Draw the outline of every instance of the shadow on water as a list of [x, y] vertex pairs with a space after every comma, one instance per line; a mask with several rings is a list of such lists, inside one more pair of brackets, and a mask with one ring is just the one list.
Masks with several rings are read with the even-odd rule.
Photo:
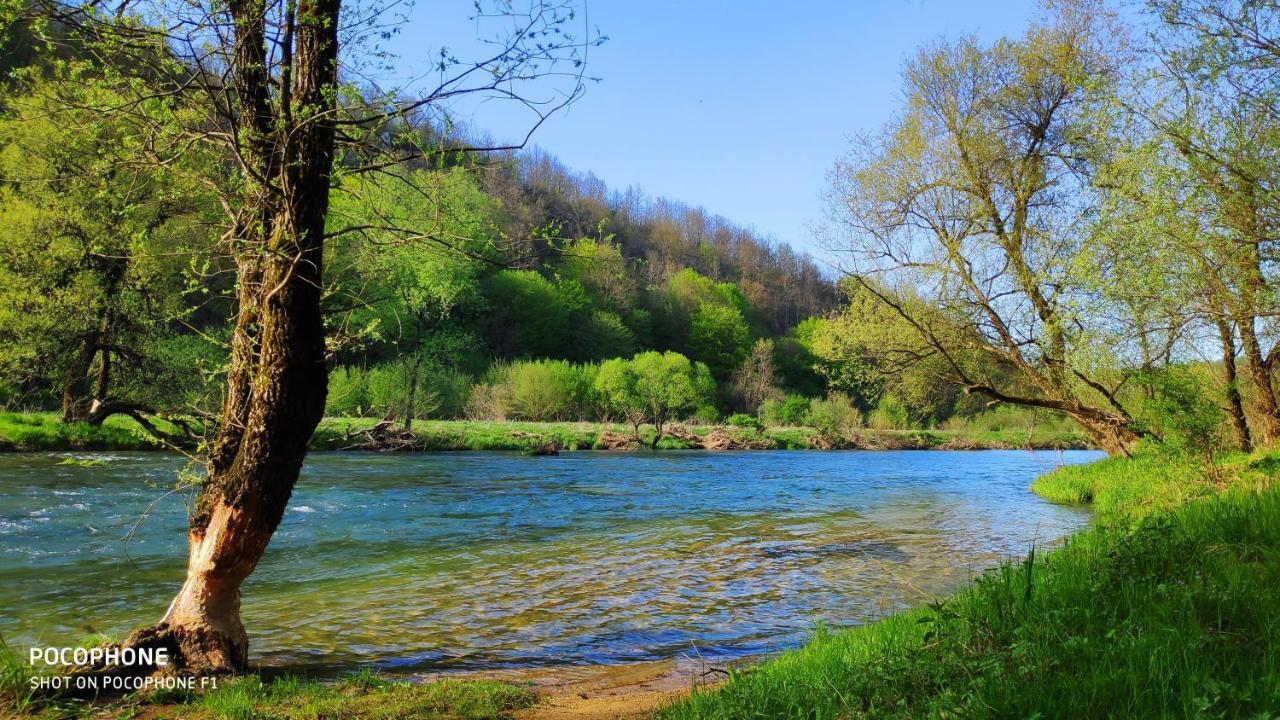
[[[799, 643], [816, 623], [834, 626], [862, 623], [949, 590], [983, 567], [1069, 533], [1088, 520], [1084, 511], [1044, 503], [1025, 489], [1036, 475], [1052, 468], [1059, 454], [1018, 451], [950, 452], [573, 453], [546, 459], [494, 453], [395, 455], [319, 453], [312, 456], [267, 556], [245, 588], [244, 613], [255, 661], [267, 667], [336, 674], [361, 664], [404, 672], [509, 668], [656, 660], [696, 649], [707, 658], [731, 658], [770, 652]], [[119, 633], [159, 616], [182, 580], [186, 497], [161, 498], [125, 546], [121, 539], [172, 480], [179, 458], [155, 454], [103, 453], [93, 468], [60, 464], [64, 455], [0, 455], [0, 633], [13, 644], [73, 642], [90, 631]], [[1097, 453], [1067, 452], [1065, 462], [1092, 461]]]

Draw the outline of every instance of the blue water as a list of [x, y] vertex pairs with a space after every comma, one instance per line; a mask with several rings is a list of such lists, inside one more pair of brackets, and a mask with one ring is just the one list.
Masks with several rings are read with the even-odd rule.
[[[1086, 462], [1101, 457], [1095, 452], [945, 451], [664, 451], [656, 453], [570, 453], [553, 458], [499, 453], [413, 454], [312, 453], [284, 519], [260, 567], [245, 585], [243, 612], [254, 661], [271, 666], [346, 668], [361, 664], [412, 671], [650, 660], [688, 652], [719, 658], [756, 654], [798, 645], [817, 623], [839, 626], [861, 623], [955, 588], [984, 567], [1060, 538], [1086, 523], [1086, 511], [1048, 504], [1026, 490], [1033, 478], [1060, 463]], [[182, 458], [156, 453], [77, 453], [73, 457], [104, 461], [94, 468], [63, 464], [65, 454], [0, 455], [0, 632], [9, 644], [72, 642], [90, 632], [119, 633], [159, 618], [183, 579], [188, 491], [171, 492]]]

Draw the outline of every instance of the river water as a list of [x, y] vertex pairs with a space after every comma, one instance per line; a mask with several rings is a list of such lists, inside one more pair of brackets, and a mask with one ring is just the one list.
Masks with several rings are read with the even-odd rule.
[[[1087, 462], [1101, 456], [1094, 452], [946, 451], [664, 451], [653, 453], [571, 453], [548, 458], [499, 453], [403, 454], [313, 453], [265, 558], [244, 588], [244, 614], [254, 663], [310, 670], [339, 670], [361, 665], [406, 672], [638, 661], [687, 654], [722, 659], [774, 651], [799, 644], [816, 625], [841, 626], [865, 622], [955, 588], [983, 568], [1060, 538], [1087, 523], [1086, 511], [1049, 504], [1026, 490], [1033, 478], [1060, 463]], [[72, 643], [90, 632], [119, 633], [159, 618], [183, 579], [187, 492], [169, 493], [182, 458], [158, 453], [0, 454], [0, 634], [11, 645]]]

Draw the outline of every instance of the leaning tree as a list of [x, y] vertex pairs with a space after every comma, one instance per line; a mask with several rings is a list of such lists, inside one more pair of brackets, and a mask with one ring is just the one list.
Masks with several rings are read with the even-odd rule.
[[[335, 227], [329, 215], [330, 191], [343, 174], [387, 172], [404, 163], [425, 162], [440, 149], [424, 126], [442, 127], [446, 114], [471, 98], [509, 100], [531, 113], [529, 132], [583, 92], [585, 49], [603, 38], [579, 33], [572, 0], [498, 1], [492, 9], [477, 2], [476, 26], [494, 29], [478, 39], [483, 59], [469, 63], [441, 50], [428, 81], [383, 91], [371, 79], [389, 60], [381, 45], [396, 33], [405, 8], [395, 3], [357, 5], [336, 0], [126, 0], [109, 8], [94, 0], [82, 4], [29, 0], [22, 21], [40, 30], [48, 43], [72, 42], [127, 99], [95, 108], [105, 121], [128, 125], [142, 137], [135, 159], [189, 175], [218, 192], [226, 217], [222, 245], [236, 272], [235, 303], [225, 395], [204, 455], [205, 472], [190, 521], [186, 580], [159, 622], [129, 634], [125, 646], [168, 648], [178, 669], [198, 673], [239, 673], [247, 668], [248, 638], [240, 618], [241, 584], [254, 571], [282, 517], [325, 403], [327, 378], [323, 264], [326, 239], [341, 234], [377, 232], [410, 241], [444, 241], [428, 228], [366, 222], [360, 226]], [[446, 148], [452, 156], [482, 149], [454, 140]], [[193, 166], [184, 159], [198, 151], [213, 160]], [[506, 147], [524, 145], [528, 134]]]
[[1033, 27], [1024, 37], [984, 46], [970, 37], [925, 49], [904, 68], [906, 106], [880, 135], [868, 138], [831, 172], [829, 248], [848, 261], [846, 268], [862, 287], [897, 313], [912, 331], [899, 355], [942, 364], [950, 381], [992, 401], [1049, 409], [1072, 417], [1102, 449], [1123, 453], [1142, 433], [1121, 394], [1126, 378], [1113, 354], [1121, 335], [1107, 320], [1113, 309], [1101, 289], [1110, 282], [1097, 260], [1090, 225], [1097, 199], [1091, 178], [1106, 147], [1106, 99], [1119, 69], [1104, 17], [1068, 9], [1046, 25]]

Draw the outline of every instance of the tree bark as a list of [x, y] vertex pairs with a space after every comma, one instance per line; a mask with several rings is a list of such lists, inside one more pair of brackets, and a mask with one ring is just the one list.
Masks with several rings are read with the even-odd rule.
[[1247, 321], [1237, 323], [1242, 343], [1247, 370], [1254, 390], [1260, 436], [1264, 444], [1270, 445], [1280, 438], [1280, 403], [1277, 399], [1271, 377], [1270, 368], [1254, 329], [1252, 316]]
[[61, 400], [61, 410], [62, 422], [67, 423], [83, 420], [88, 416], [89, 382], [89, 375], [97, 345], [96, 337], [92, 333], [83, 339], [66, 371], [62, 385]]
[[203, 674], [239, 673], [247, 670], [248, 638], [240, 617], [240, 585], [256, 567], [284, 513], [312, 435], [322, 416], [326, 393], [325, 336], [320, 305], [323, 244], [334, 144], [332, 119], [337, 78], [337, 31], [340, 0], [301, 0], [297, 6], [296, 38], [283, 74], [289, 91], [275, 118], [268, 111], [262, 1], [231, 2], [236, 29], [237, 88], [245, 107], [242, 119], [250, 138], [242, 149], [251, 167], [263, 172], [268, 185], [251, 194], [233, 238], [246, 247], [238, 253], [239, 308], [232, 340], [232, 356], [219, 431], [207, 459], [207, 474], [188, 529], [189, 554], [186, 580], [159, 624], [132, 633], [125, 645], [167, 646], [178, 670]]
[[1218, 315], [1215, 319], [1222, 350], [1222, 360], [1226, 397], [1228, 405], [1227, 410], [1232, 423], [1238, 449], [1247, 452], [1252, 449], [1252, 439], [1239, 388], [1239, 382], [1235, 357], [1236, 353], [1234, 334], [1230, 325], [1225, 318]]
[[411, 431], [413, 422], [415, 418], [415, 405], [419, 371], [421, 363], [421, 356], [419, 351], [415, 349], [408, 369], [409, 377], [404, 410], [403, 427], [405, 431]]
[[1125, 424], [1115, 423], [1089, 416], [1067, 413], [1084, 431], [1097, 446], [1111, 456], [1128, 456], [1132, 447], [1140, 440], [1140, 436]]

